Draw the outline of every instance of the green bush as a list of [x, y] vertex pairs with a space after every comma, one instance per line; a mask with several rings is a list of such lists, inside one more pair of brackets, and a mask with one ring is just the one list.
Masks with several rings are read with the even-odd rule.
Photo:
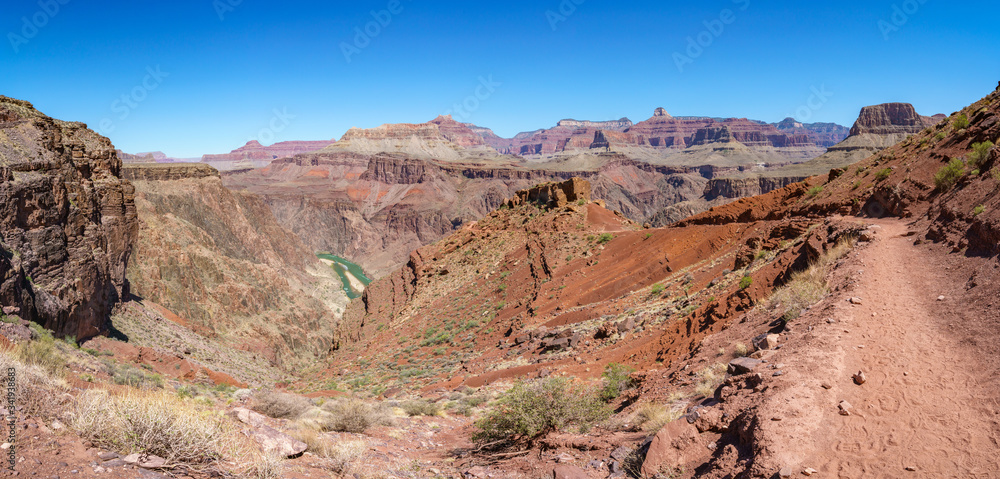
[[744, 276], [741, 280], [739, 286], [740, 290], [744, 290], [748, 288], [752, 285], [753, 281], [753, 278], [749, 276]]
[[953, 123], [953, 126], [956, 131], [966, 129], [969, 125], [969, 121], [967, 116], [963, 113], [957, 116]]
[[604, 384], [600, 392], [601, 399], [605, 401], [610, 401], [619, 397], [621, 393], [636, 386], [630, 375], [635, 369], [631, 367], [617, 363], [609, 363], [606, 367], [602, 376]]
[[824, 187], [822, 186], [817, 186], [810, 188], [807, 192], [807, 196], [811, 198], [815, 197], [819, 194], [824, 191]]
[[410, 400], [402, 402], [401, 407], [408, 416], [437, 416], [441, 411], [440, 406], [436, 403], [425, 400]]
[[981, 214], [985, 211], [985, 209], [984, 205], [980, 205], [976, 207], [975, 207], [973, 211], [973, 215], [975, 216], [979, 216]]
[[595, 424], [608, 418], [612, 413], [611, 409], [601, 400], [593, 389], [573, 383], [567, 378], [549, 378], [530, 382], [520, 381], [498, 399], [494, 408], [475, 424], [479, 430], [473, 435], [473, 440], [483, 445], [510, 445], [522, 441], [532, 441], [551, 432], [564, 430], [573, 426], [583, 433]]
[[651, 290], [651, 294], [654, 295], [659, 295], [665, 290], [665, 286], [663, 284], [659, 283], [652, 286]]
[[946, 139], [946, 135], [944, 132], [940, 132], [935, 135], [935, 140], [939, 141], [944, 139], [945, 137]]
[[599, 236], [598, 241], [597, 239], [598, 244], [604, 244], [609, 242], [615, 237], [610, 233], [604, 233]]
[[890, 176], [892, 172], [892, 168], [885, 168], [877, 173], [876, 175], [876, 179], [877, 181], [881, 181], [886, 179]]
[[965, 172], [965, 164], [961, 159], [953, 158], [949, 163], [949, 164], [941, 168], [935, 175], [934, 179], [937, 189], [943, 192], [952, 188]]
[[981, 169], [987, 161], [991, 150], [994, 146], [993, 142], [987, 141], [986, 142], [976, 143], [972, 144], [972, 152], [968, 155], [969, 163], [974, 169]]

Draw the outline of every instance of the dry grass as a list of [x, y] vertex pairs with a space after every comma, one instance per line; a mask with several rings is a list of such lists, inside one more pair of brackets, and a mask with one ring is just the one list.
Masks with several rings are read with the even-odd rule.
[[404, 412], [409, 416], [434, 416], [439, 415], [442, 411], [439, 404], [423, 399], [405, 401], [400, 405]]
[[79, 396], [72, 426], [76, 431], [96, 444], [122, 454], [147, 453], [163, 457], [170, 463], [203, 464], [213, 462], [240, 452], [240, 442], [236, 440], [236, 427], [219, 412], [179, 399], [174, 395], [161, 392], [147, 392], [128, 389], [118, 395], [100, 390], [90, 390]]
[[855, 237], [841, 241], [815, 261], [805, 270], [794, 273], [788, 283], [773, 294], [767, 304], [767, 309], [774, 311], [781, 311], [781, 318], [787, 322], [797, 319], [807, 308], [817, 303], [829, 293], [829, 286], [826, 279], [835, 263], [853, 249], [856, 243]]
[[248, 479], [282, 479], [284, 470], [284, 458], [279, 455], [271, 453], [257, 454], [254, 458], [244, 469], [241, 477]]
[[637, 408], [635, 415], [635, 422], [644, 431], [648, 433], [655, 433], [667, 424], [677, 419], [683, 415], [684, 409], [683, 405], [654, 403], [644, 403]]
[[312, 403], [305, 397], [292, 394], [282, 393], [269, 390], [255, 391], [252, 397], [251, 409], [273, 418], [282, 419], [293, 419], [298, 417], [303, 413], [312, 407]]
[[310, 452], [320, 457], [329, 459], [331, 470], [336, 473], [348, 475], [360, 471], [360, 467], [363, 463], [369, 448], [368, 442], [361, 440], [347, 440], [335, 441], [308, 423], [296, 423], [289, 434], [293, 437], [307, 444]]
[[8, 351], [0, 350], [0, 391], [8, 391], [9, 371], [13, 368], [15, 375], [15, 387], [16, 403], [23, 408], [26, 414], [47, 417], [56, 416], [62, 408], [68, 404], [70, 399], [68, 395], [69, 386], [63, 379], [54, 375], [44, 366], [34, 363], [27, 363], [20, 358], [22, 349], [18, 348], [14, 351]]
[[718, 363], [703, 369], [696, 374], [696, 383], [695, 392], [702, 396], [709, 397], [713, 396], [716, 389], [721, 385], [725, 378], [726, 366], [725, 364]]

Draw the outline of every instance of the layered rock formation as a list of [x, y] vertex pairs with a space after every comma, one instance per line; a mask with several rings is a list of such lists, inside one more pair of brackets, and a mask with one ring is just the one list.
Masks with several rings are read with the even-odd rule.
[[330, 251], [361, 265], [376, 278], [405, 261], [410, 251], [437, 240], [465, 224], [475, 221], [499, 206], [516, 191], [540, 183], [580, 177], [592, 181], [594, 197], [604, 199], [610, 207], [638, 221], [643, 221], [670, 205], [702, 196], [708, 178], [726, 171], [709, 168], [656, 166], [619, 155], [606, 155], [589, 167], [577, 169], [527, 168], [514, 163], [469, 164], [446, 162], [384, 154], [367, 155], [325, 151], [278, 161], [263, 169], [225, 174], [223, 179], [228, 186], [260, 195], [268, 203], [280, 223], [298, 235], [313, 250]]
[[560, 120], [556, 125], [559, 126], [577, 128], [592, 128], [622, 132], [633, 126], [633, 122], [626, 117], [624, 117], [618, 120], [606, 121], [582, 121], [571, 119]]
[[141, 226], [134, 259], [129, 267], [129, 278], [136, 295], [164, 306], [190, 323], [219, 335], [236, 347], [259, 353], [279, 365], [291, 365], [324, 355], [335, 325], [348, 300], [334, 271], [321, 263], [302, 241], [279, 225], [268, 207], [259, 197], [225, 189], [218, 172], [205, 164], [144, 164], [125, 166], [125, 176], [133, 179]]
[[203, 156], [201, 161], [211, 164], [216, 167], [224, 169], [229, 169], [236, 165], [242, 164], [256, 167], [263, 166], [276, 159], [291, 157], [297, 154], [306, 153], [322, 149], [333, 144], [335, 140], [321, 141], [293, 141], [279, 142], [266, 147], [254, 139], [243, 146], [226, 154], [208, 154]]
[[814, 143], [820, 146], [828, 148], [846, 139], [850, 132], [849, 128], [833, 123], [801, 123], [792, 118], [787, 118], [780, 122], [773, 124], [779, 131], [791, 135], [806, 135]]
[[54, 120], [37, 111], [30, 103], [0, 96], [0, 276], [0, 304], [17, 308], [21, 317], [37, 322], [63, 336], [73, 336], [80, 340], [107, 332], [111, 310], [130, 293], [125, 273], [131, 257], [138, 227], [133, 186], [120, 175], [122, 165], [110, 141], [88, 129], [84, 124]]
[[940, 114], [930, 117], [919, 115], [911, 104], [903, 103], [886, 103], [862, 108], [858, 119], [850, 131], [850, 136], [834, 146], [828, 148], [827, 152], [810, 161], [768, 172], [767, 176], [784, 176], [801, 177], [827, 173], [831, 169], [844, 167], [885, 149], [921, 132], [925, 129], [938, 123], [946, 117]]

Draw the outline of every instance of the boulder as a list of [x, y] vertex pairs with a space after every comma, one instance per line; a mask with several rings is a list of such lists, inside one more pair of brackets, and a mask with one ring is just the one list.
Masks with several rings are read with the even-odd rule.
[[704, 460], [710, 455], [710, 451], [702, 440], [696, 427], [685, 420], [677, 420], [666, 425], [658, 432], [651, 442], [645, 459], [640, 470], [643, 477], [650, 477], [663, 470], [681, 467], [691, 462]]
[[308, 447], [306, 444], [268, 426], [256, 427], [247, 431], [246, 434], [260, 444], [265, 451], [269, 452], [273, 452], [284, 457], [294, 457], [303, 454]]
[[233, 417], [245, 424], [255, 427], [267, 427], [266, 416], [245, 408], [234, 408], [228, 413]]
[[751, 372], [763, 362], [759, 360], [747, 357], [733, 359], [728, 365], [728, 373], [734, 375], [746, 374]]
[[567, 464], [562, 464], [555, 467], [552, 472], [553, 479], [588, 479], [588, 476], [585, 471], [576, 466]]

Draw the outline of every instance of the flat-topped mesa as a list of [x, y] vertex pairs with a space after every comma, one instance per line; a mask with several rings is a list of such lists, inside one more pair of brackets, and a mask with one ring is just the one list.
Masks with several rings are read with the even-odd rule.
[[592, 188], [590, 182], [580, 178], [575, 177], [560, 183], [550, 183], [539, 185], [529, 189], [518, 191], [513, 198], [507, 200], [506, 205], [512, 208], [523, 204], [532, 203], [540, 204], [548, 208], [557, 208], [564, 207], [573, 203], [590, 201]]
[[[241, 147], [225, 154], [207, 154], [202, 157], [202, 162], [236, 162], [244, 160], [270, 161], [283, 158], [291, 157], [298, 154], [306, 153], [320, 150], [334, 143], [334, 140], [309, 141], [289, 141], [275, 143], [269, 146], [264, 146], [256, 140], [251, 140]], [[154, 159], [160, 159], [154, 154]]]
[[867, 106], [862, 109], [858, 119], [850, 131], [850, 135], [873, 134], [879, 135], [898, 134], [915, 134], [934, 123], [933, 119], [919, 115], [910, 103], [886, 103], [881, 105]]
[[429, 123], [437, 125], [442, 135], [449, 141], [461, 147], [466, 148], [484, 146], [487, 144], [483, 137], [467, 125], [454, 120], [451, 115], [443, 115], [436, 118]]
[[134, 163], [123, 165], [122, 174], [123, 178], [132, 181], [173, 181], [187, 179], [196, 179], [212, 177], [220, 177], [219, 171], [211, 166], [201, 163]]

